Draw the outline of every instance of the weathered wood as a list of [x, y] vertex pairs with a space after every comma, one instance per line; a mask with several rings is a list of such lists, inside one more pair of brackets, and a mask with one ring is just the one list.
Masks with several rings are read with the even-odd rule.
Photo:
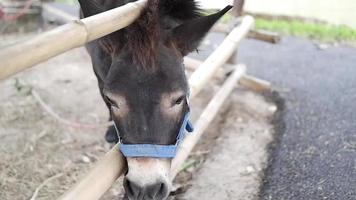
[[70, 190], [59, 198], [61, 200], [98, 200], [112, 185], [124, 172], [126, 169], [127, 163], [126, 165], [126, 160], [118, 149], [117, 145], [105, 155], [103, 159], [98, 161], [91, 171], [76, 185]]
[[[245, 74], [246, 75], [243, 75], [239, 81], [239, 85], [240, 84], [245, 87], [256, 92], [263, 92], [268, 91], [270, 90], [272, 85], [270, 82]], [[188, 57], [187, 56], [184, 60], [185, 67], [192, 70], [196, 70], [203, 62], [199, 60]], [[230, 73], [234, 66], [230, 64], [225, 64], [225, 67], [219, 68], [215, 74], [214, 77], [219, 78], [225, 78], [228, 73]]]
[[188, 157], [190, 153], [203, 134], [217, 114], [219, 110], [236, 85], [239, 79], [244, 75], [246, 70], [246, 66], [242, 65], [237, 65], [234, 71], [225, 82], [219, 91], [215, 95], [204, 110], [195, 124], [195, 132], [186, 135], [182, 143], [180, 144], [178, 152], [176, 156], [172, 161], [171, 176], [172, 181], [179, 171], [179, 170], [183, 163]]
[[227, 23], [218, 23], [213, 26], [212, 31], [215, 32], [219, 32], [223, 33], [228, 34], [235, 28], [241, 24], [243, 17], [237, 17], [235, 18], [229, 22]]
[[[147, 1], [148, 0], [139, 0], [111, 10], [80, 20], [75, 21], [41, 34], [24, 42], [19, 43], [0, 49], [0, 80], [4, 79], [16, 73], [24, 70], [32, 66], [69, 50], [83, 45], [88, 42], [92, 41], [106, 35], [123, 28], [132, 23], [139, 15]], [[62, 41], [64, 37], [66, 41]]]
[[251, 30], [248, 35], [249, 38], [251, 38], [267, 42], [275, 44], [280, 42], [281, 38], [279, 34], [274, 32], [267, 31], [261, 30]]
[[270, 91], [272, 87], [272, 84], [269, 82], [265, 80], [260, 79], [249, 75], [246, 75], [242, 78], [241, 78], [239, 83], [247, 88], [256, 92], [263, 92]]
[[[279, 34], [278, 33], [262, 30], [250, 30], [250, 31], [247, 35], [248, 38], [260, 40], [266, 42], [275, 44], [279, 42], [281, 38]], [[218, 23], [220, 24], [216, 24], [213, 28], [212, 31], [226, 34], [230, 33], [233, 27], [230, 25], [224, 24]]]
[[210, 78], [214, 75], [218, 68], [226, 63], [233, 53], [237, 48], [241, 40], [246, 36], [250, 29], [254, 24], [254, 19], [250, 16], [245, 16], [242, 21], [240, 26], [233, 29], [232, 31], [225, 39], [221, 44], [200, 66], [190, 77], [189, 83], [192, 89], [191, 94], [193, 97], [198, 94], [198, 93]]
[[245, 2], [244, 0], [234, 0], [233, 7], [234, 5], [233, 12], [232, 10], [233, 15], [238, 16], [242, 16]]

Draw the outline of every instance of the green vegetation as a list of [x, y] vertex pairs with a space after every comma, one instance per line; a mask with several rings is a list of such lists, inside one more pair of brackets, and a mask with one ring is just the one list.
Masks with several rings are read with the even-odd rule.
[[356, 30], [345, 26], [336, 26], [325, 24], [306, 22], [295, 20], [290, 21], [288, 20], [275, 19], [271, 20], [258, 18], [256, 20], [256, 28], [266, 30], [278, 32], [289, 35], [304, 37], [325, 41], [337, 41], [352, 42], [356, 42]]

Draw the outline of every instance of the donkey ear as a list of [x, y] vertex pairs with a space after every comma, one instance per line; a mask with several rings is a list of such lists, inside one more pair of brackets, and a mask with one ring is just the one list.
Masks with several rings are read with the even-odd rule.
[[198, 47], [201, 41], [208, 32], [217, 21], [227, 12], [233, 7], [231, 6], [227, 6], [222, 10], [214, 14], [207, 16], [191, 20], [182, 24], [178, 26], [172, 30], [171, 35], [170, 41], [179, 49], [183, 56], [184, 56], [193, 51]]
[[102, 6], [100, 0], [78, 0], [84, 17], [89, 17], [105, 11], [105, 10]]

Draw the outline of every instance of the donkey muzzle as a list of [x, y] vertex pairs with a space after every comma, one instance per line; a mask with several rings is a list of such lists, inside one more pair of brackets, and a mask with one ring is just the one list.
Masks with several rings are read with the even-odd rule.
[[166, 199], [169, 194], [171, 186], [171, 183], [169, 178], [169, 174], [171, 166], [171, 159], [147, 158], [142, 157], [140, 158], [127, 158], [128, 166], [128, 171], [125, 177], [124, 182], [124, 186], [127, 196], [129, 200], [162, 200]]

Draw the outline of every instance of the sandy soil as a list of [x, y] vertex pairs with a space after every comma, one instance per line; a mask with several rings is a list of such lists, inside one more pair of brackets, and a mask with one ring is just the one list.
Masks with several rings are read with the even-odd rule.
[[198, 171], [191, 182], [191, 186], [183, 196], [184, 200], [216, 199], [223, 200], [246, 200], [257, 199], [259, 190], [258, 190], [262, 183], [264, 171], [267, 165], [268, 152], [266, 150], [273, 139], [274, 133], [274, 127], [270, 123], [276, 110], [276, 106], [266, 101], [262, 96], [248, 91], [240, 90], [236, 90], [231, 96], [231, 101], [229, 105], [229, 112], [226, 113], [224, 123], [221, 123], [219, 130], [222, 134], [217, 140], [215, 145], [211, 148], [211, 152]]
[[[82, 177], [86, 172], [110, 147], [104, 140], [105, 127], [91, 128], [75, 128], [59, 122], [46, 112], [31, 93], [31, 89], [36, 91], [47, 104], [59, 115], [67, 120], [89, 124], [99, 124], [106, 121], [108, 114], [99, 94], [97, 83], [90, 64], [88, 55], [83, 48], [78, 48], [50, 60], [0, 83], [0, 200], [17, 200], [30, 199], [36, 190], [43, 182], [47, 183], [39, 190], [36, 200], [43, 200], [55, 199]], [[180, 194], [190, 187], [192, 178], [199, 169], [206, 166], [203, 162], [215, 153], [214, 147], [216, 140], [224, 131], [227, 135], [231, 130], [221, 128], [226, 123], [236, 120], [250, 121], [254, 119], [254, 114], [245, 114], [252, 111], [245, 111], [243, 106], [231, 106], [239, 103], [235, 94], [227, 103], [187, 162], [184, 169], [175, 182], [177, 189], [176, 194]], [[193, 119], [197, 118], [212, 95], [219, 88], [220, 80], [214, 80], [209, 85], [192, 103], [193, 107]], [[101, 199], [119, 199], [122, 194], [121, 180]], [[264, 134], [267, 121], [262, 121], [261, 125], [258, 121], [253, 124], [258, 129], [250, 129], [243, 126], [236, 127], [241, 133], [259, 130]], [[253, 162], [261, 157], [252, 157], [248, 154], [243, 153], [242, 157]], [[258, 183], [247, 185], [252, 190], [258, 191]], [[255, 167], [261, 171], [264, 165]], [[252, 173], [251, 178], [255, 179], [256, 175]], [[267, 136], [265, 143], [271, 140]], [[257, 101], [264, 101], [260, 96]], [[245, 144], [245, 148], [253, 148]]]

